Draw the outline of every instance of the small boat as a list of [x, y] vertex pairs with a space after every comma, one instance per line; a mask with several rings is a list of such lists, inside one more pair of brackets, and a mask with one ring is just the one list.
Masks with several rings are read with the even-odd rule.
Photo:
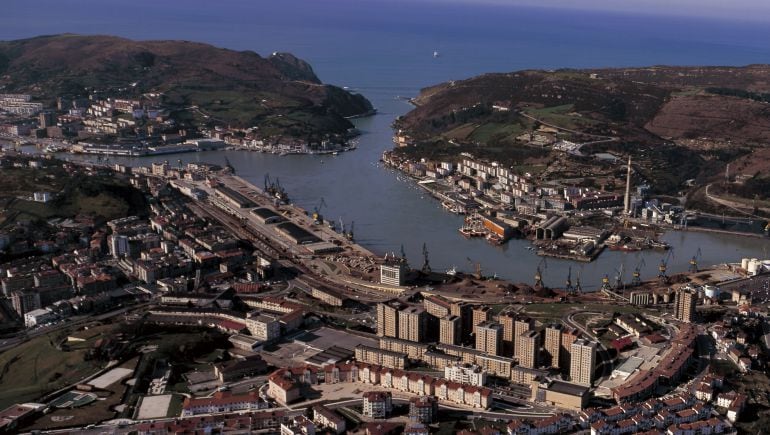
[[632, 252], [641, 251], [642, 249], [641, 247], [634, 245], [625, 244], [621, 245], [613, 245], [609, 246], [609, 250], [615, 251]]
[[493, 233], [489, 233], [486, 237], [486, 240], [490, 243], [497, 246], [504, 244], [504, 240], [499, 236], [498, 235]]
[[439, 53], [438, 51], [434, 51], [433, 53], [433, 57], [435, 58], [439, 57]]
[[334, 156], [337, 156], [339, 153], [336, 151], [332, 152], [333, 157]]

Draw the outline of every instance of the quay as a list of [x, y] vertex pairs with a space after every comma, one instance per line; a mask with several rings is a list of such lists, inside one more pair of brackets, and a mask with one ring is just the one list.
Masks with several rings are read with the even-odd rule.
[[193, 187], [204, 192], [212, 203], [239, 219], [245, 225], [256, 230], [267, 238], [277, 241], [282, 248], [296, 257], [302, 258], [322, 254], [346, 251], [350, 254], [368, 257], [374, 257], [373, 253], [362, 246], [322, 224], [316, 224], [306, 210], [291, 204], [282, 204], [274, 197], [240, 177], [233, 175], [220, 175], [215, 179], [217, 184], [213, 186], [205, 181], [174, 180], [172, 184], [184, 191], [191, 191]]

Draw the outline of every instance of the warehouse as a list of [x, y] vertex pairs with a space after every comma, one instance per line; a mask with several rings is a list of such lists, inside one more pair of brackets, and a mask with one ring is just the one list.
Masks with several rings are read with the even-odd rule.
[[228, 187], [220, 185], [215, 188], [218, 195], [229, 202], [233, 205], [241, 209], [246, 208], [251, 208], [257, 206], [254, 202], [242, 194]]
[[305, 230], [292, 222], [286, 222], [277, 225], [276, 230], [297, 244], [308, 244], [322, 241], [318, 237]]
[[263, 224], [269, 224], [278, 223], [282, 222], [286, 220], [285, 218], [274, 211], [267, 208], [261, 207], [251, 210], [251, 211], [260, 221]]

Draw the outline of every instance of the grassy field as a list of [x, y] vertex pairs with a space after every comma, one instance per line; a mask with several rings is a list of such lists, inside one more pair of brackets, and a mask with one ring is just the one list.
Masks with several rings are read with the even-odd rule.
[[538, 119], [543, 122], [551, 124], [562, 128], [573, 129], [579, 129], [582, 127], [591, 126], [599, 122], [577, 115], [571, 114], [574, 108], [572, 104], [565, 105], [555, 106], [538, 109], [527, 109], [526, 113]]
[[[121, 403], [126, 387], [120, 382], [109, 386], [106, 390], [95, 392], [100, 398], [96, 401], [83, 407], [71, 409], [57, 409], [40, 418], [31, 426], [24, 429], [35, 430], [49, 430], [73, 426], [84, 426], [93, 423], [108, 420], [116, 417], [113, 408]], [[139, 358], [135, 357], [119, 366], [124, 368], [133, 369], [135, 368]]]
[[522, 134], [525, 130], [521, 124], [501, 123], [486, 123], [475, 129], [470, 135], [470, 140], [486, 143], [495, 138], [512, 142], [516, 136]]
[[[15, 403], [33, 401], [45, 394], [75, 382], [98, 370], [97, 363], [83, 360], [87, 350], [100, 335], [96, 335], [87, 341], [79, 343], [69, 351], [58, 350], [54, 345], [56, 338], [56, 333], [37, 337], [17, 347], [0, 354], [0, 409]], [[98, 327], [105, 331], [110, 330], [111, 326]]]
[[[634, 306], [616, 305], [592, 304], [570, 304], [558, 303], [548, 304], [542, 303], [540, 304], [529, 304], [525, 305], [521, 312], [541, 321], [545, 321], [560, 320], [572, 311], [587, 311], [604, 312], [637, 313], [641, 310]], [[508, 305], [504, 305], [503, 308]]]
[[[108, 220], [142, 211], [147, 206], [141, 193], [130, 186], [127, 182], [107, 177], [70, 176], [61, 167], [51, 166], [43, 169], [15, 168], [0, 170], [0, 184], [3, 188], [0, 197], [3, 207], [0, 217], [0, 225], [20, 221], [29, 221], [44, 220], [54, 217], [70, 217], [80, 214], [101, 216]], [[33, 202], [30, 198], [35, 191], [46, 191], [54, 194], [54, 200], [47, 203]]]

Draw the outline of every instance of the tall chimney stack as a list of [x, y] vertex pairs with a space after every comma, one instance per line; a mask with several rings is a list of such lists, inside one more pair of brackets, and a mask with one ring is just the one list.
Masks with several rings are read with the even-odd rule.
[[628, 158], [627, 171], [626, 188], [624, 200], [624, 214], [629, 216], [630, 212], [630, 199], [631, 177], [631, 157], [630, 154]]

